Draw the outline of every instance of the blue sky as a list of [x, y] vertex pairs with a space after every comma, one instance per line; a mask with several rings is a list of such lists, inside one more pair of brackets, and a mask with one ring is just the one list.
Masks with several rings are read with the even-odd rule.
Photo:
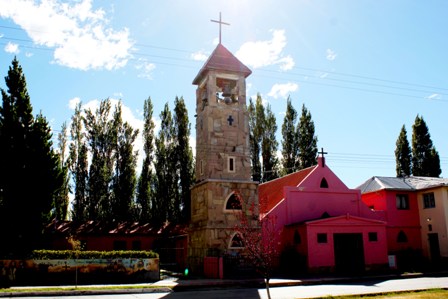
[[[372, 176], [395, 176], [395, 142], [404, 123], [411, 142], [412, 126], [417, 114], [423, 115], [441, 159], [442, 176], [446, 177], [448, 169], [448, 124], [445, 116], [448, 110], [448, 63], [447, 54], [448, 2], [443, 0], [416, 1], [358, 0], [318, 1], [290, 0], [165, 1], [139, 0], [126, 1], [92, 0], [64, 1], [0, 0], [0, 73], [4, 78], [14, 56], [18, 58], [25, 72], [34, 113], [41, 111], [48, 119], [56, 135], [64, 121], [69, 122], [76, 102], [81, 101], [85, 107], [95, 108], [102, 99], [122, 100], [124, 117], [137, 128], [141, 127], [143, 101], [150, 96], [154, 104], [156, 123], [165, 102], [169, 102], [171, 109], [176, 96], [183, 96], [187, 104], [190, 122], [194, 121], [195, 87], [191, 83], [218, 40], [218, 25], [209, 21], [218, 18], [221, 11], [223, 20], [232, 25], [222, 27], [222, 43], [253, 71], [247, 82], [247, 95], [254, 98], [258, 92], [276, 113], [279, 139], [288, 94], [299, 113], [303, 102], [310, 111], [315, 124], [319, 148], [325, 148], [327, 165], [352, 189]], [[194, 126], [192, 122], [192, 143], [194, 147]], [[6, 88], [3, 78], [0, 87]], [[141, 137], [135, 146], [140, 147]]]

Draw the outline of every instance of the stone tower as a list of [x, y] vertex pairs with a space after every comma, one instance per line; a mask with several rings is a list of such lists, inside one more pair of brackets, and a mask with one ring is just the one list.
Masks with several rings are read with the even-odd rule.
[[197, 85], [196, 98], [196, 175], [197, 181], [191, 191], [191, 217], [189, 237], [189, 258], [196, 258], [199, 264], [202, 257], [209, 255], [220, 254], [230, 251], [240, 251], [244, 249], [239, 235], [235, 228], [240, 218], [239, 213], [258, 213], [258, 195], [257, 191], [258, 183], [251, 180], [251, 169], [248, 116], [246, 101], [246, 84], [245, 79], [251, 74], [251, 70], [244, 65], [228, 50], [220, 43], [213, 52], [195, 78], [193, 84]]

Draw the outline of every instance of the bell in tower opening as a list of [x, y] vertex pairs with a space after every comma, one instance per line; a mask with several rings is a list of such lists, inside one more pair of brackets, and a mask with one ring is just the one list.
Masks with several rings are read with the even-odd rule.
[[237, 82], [238, 81], [225, 78], [219, 78], [219, 76], [216, 80], [216, 86], [218, 91], [216, 95], [217, 97], [217, 101], [219, 102], [223, 102], [226, 104], [238, 103], [238, 93]]

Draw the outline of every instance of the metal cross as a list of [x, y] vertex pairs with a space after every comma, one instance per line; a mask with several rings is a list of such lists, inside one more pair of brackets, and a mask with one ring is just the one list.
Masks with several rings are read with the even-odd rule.
[[327, 154], [328, 154], [328, 152], [324, 152], [323, 148], [322, 147], [320, 152], [317, 153], [321, 155], [322, 159], [322, 167], [326, 166], [325, 165], [325, 160], [324, 155]]
[[230, 126], [232, 126], [232, 124], [234, 120], [232, 116], [233, 115], [229, 115], [228, 119], [227, 120]]
[[229, 23], [223, 22], [222, 23], [221, 15], [221, 11], [219, 14], [219, 21], [217, 20], [211, 20], [211, 22], [219, 23], [219, 44], [221, 44], [221, 30], [222, 24], [226, 25], [230, 25]]

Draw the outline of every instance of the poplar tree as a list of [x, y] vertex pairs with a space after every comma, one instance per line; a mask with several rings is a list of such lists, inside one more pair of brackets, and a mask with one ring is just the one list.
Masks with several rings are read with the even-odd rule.
[[113, 155], [117, 138], [116, 119], [110, 118], [111, 108], [111, 103], [109, 98], [100, 102], [100, 106], [93, 112], [90, 110], [85, 110], [85, 114], [84, 123], [86, 128], [89, 147], [92, 157], [89, 171], [88, 184], [87, 217], [90, 220], [106, 220], [111, 219], [112, 215], [111, 206], [111, 185], [113, 176], [114, 162]]
[[82, 115], [82, 106], [80, 102], [75, 106], [75, 111], [71, 119], [70, 137], [72, 141], [69, 146], [69, 163], [68, 163], [72, 180], [74, 184], [74, 192], [73, 207], [71, 212], [72, 220], [76, 222], [79, 221], [83, 221], [87, 220], [87, 213], [88, 171], [88, 150], [85, 138], [84, 125], [84, 118]]
[[261, 168], [260, 153], [261, 151], [259, 139], [259, 130], [257, 126], [256, 109], [251, 97], [250, 97], [248, 106], [249, 124], [249, 136], [251, 159], [251, 169], [252, 177], [253, 181], [261, 182]]
[[174, 219], [178, 222], [184, 222], [190, 218], [190, 189], [191, 185], [194, 180], [194, 163], [192, 150], [189, 144], [190, 130], [190, 125], [188, 117], [188, 112], [183, 98], [176, 97], [175, 101], [174, 116], [173, 120], [174, 122], [174, 131], [175, 145], [174, 152], [175, 150], [176, 167], [179, 179], [179, 185], [178, 183], [179, 193], [178, 202], [174, 204], [176, 211]]
[[423, 117], [417, 115], [415, 121], [413, 125], [412, 146], [412, 171], [414, 176], [439, 177], [441, 172], [440, 167], [440, 159], [438, 153], [433, 145], [426, 122], [424, 121]]
[[114, 161], [115, 163], [115, 171], [113, 179], [113, 190], [111, 208], [112, 219], [119, 221], [129, 221], [133, 219], [135, 209], [134, 200], [136, 184], [136, 165], [138, 152], [133, 150], [133, 145], [138, 134], [138, 130], [134, 130], [130, 124], [122, 121], [122, 107], [121, 102], [115, 107], [114, 118], [114, 128], [117, 132], [116, 144]]
[[176, 162], [173, 158], [173, 124], [172, 115], [168, 105], [168, 103], [166, 103], [163, 110], [160, 115], [161, 123], [161, 127], [157, 137], [155, 139], [155, 160], [154, 167], [155, 171], [154, 180], [154, 191], [152, 211], [153, 219], [153, 223], [161, 225], [164, 221], [172, 221], [174, 217], [174, 203], [177, 201], [175, 189], [175, 182], [177, 182], [177, 175], [175, 169]]
[[411, 148], [408, 141], [407, 136], [407, 132], [404, 124], [401, 129], [400, 133], [396, 142], [395, 156], [396, 162], [396, 173], [397, 177], [410, 176], [412, 167], [411, 164], [412, 159], [411, 152]]
[[32, 107], [27, 89], [25, 76], [18, 60], [14, 58], [5, 78], [7, 90], [1, 89], [2, 103], [0, 109], [0, 233], [3, 241], [0, 247], [0, 253], [18, 256], [22, 256], [39, 246], [44, 226], [49, 222], [55, 198], [62, 184], [58, 158], [52, 147], [52, 135], [47, 121], [43, 115], [39, 114], [34, 118], [32, 114]]
[[68, 213], [69, 196], [70, 188], [70, 180], [68, 162], [68, 158], [66, 154], [67, 144], [67, 125], [65, 121], [61, 126], [61, 131], [58, 135], [59, 153], [59, 166], [62, 172], [62, 177], [63, 185], [59, 191], [55, 201], [55, 205], [53, 211], [53, 218], [57, 220], [66, 220]]
[[315, 136], [315, 127], [312, 118], [311, 114], [303, 103], [302, 107], [302, 111], [297, 128], [297, 133], [296, 135], [298, 139], [297, 143], [298, 151], [298, 155], [296, 161], [296, 169], [300, 170], [317, 164], [317, 160], [316, 158], [318, 150], [317, 147], [317, 136]]
[[270, 104], [265, 109], [264, 124], [262, 143], [262, 149], [263, 171], [263, 183], [279, 177], [278, 169], [279, 163], [277, 156], [278, 146], [278, 142], [276, 139], [277, 126], [276, 122], [276, 118], [272, 111]]
[[296, 128], [296, 124], [298, 115], [291, 102], [290, 96], [288, 97], [287, 102], [286, 112], [282, 126], [282, 170], [284, 175], [297, 171], [296, 160], [298, 154], [298, 138]]
[[151, 209], [153, 205], [151, 201], [151, 194], [153, 190], [151, 189], [152, 167], [154, 152], [154, 131], [155, 125], [153, 119], [153, 106], [150, 96], [144, 102], [143, 112], [144, 114], [143, 143], [143, 147], [145, 155], [143, 161], [142, 168], [137, 187], [137, 196], [136, 200], [139, 208], [139, 212], [138, 219], [143, 222], [148, 222], [152, 217]]

